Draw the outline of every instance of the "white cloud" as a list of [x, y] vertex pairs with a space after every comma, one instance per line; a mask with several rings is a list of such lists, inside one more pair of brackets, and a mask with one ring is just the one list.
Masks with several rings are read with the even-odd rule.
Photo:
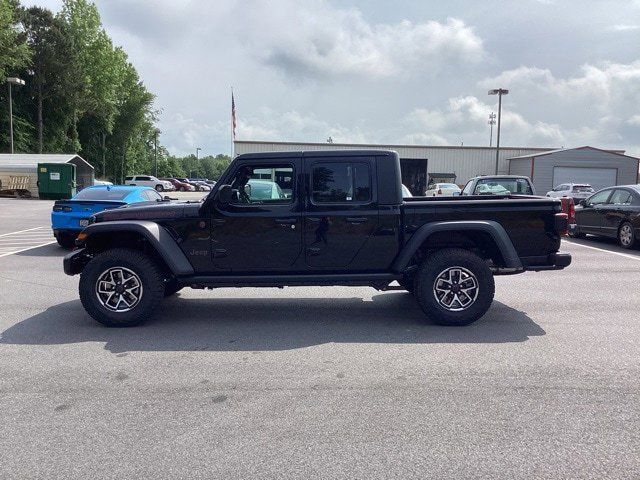
[[338, 75], [365, 75], [375, 77], [385, 77], [409, 74], [416, 69], [422, 72], [438, 70], [451, 63], [459, 64], [476, 63], [482, 60], [485, 54], [481, 38], [461, 20], [450, 17], [444, 24], [437, 21], [417, 22], [406, 20], [395, 23], [369, 23], [363, 16], [361, 11], [355, 8], [342, 9], [334, 7], [324, 0], [314, 0], [307, 2], [289, 0], [279, 2], [280, 8], [274, 9], [270, 3], [255, 0], [247, 10], [249, 18], [245, 25], [252, 30], [243, 32], [243, 36], [248, 39], [251, 50], [262, 61], [289, 75], [323, 77]]
[[261, 110], [258, 114], [240, 118], [238, 122], [237, 136], [239, 140], [295, 141], [324, 142], [330, 136], [335, 143], [366, 143], [372, 140], [358, 128], [346, 127], [337, 123], [331, 123], [317, 118], [313, 115], [304, 115], [294, 110], [281, 113], [266, 108]]
[[640, 25], [621, 24], [617, 24], [610, 27], [610, 30], [618, 32], [622, 32], [639, 30], [640, 29]]
[[[433, 140], [438, 145], [450, 144], [485, 145], [488, 139], [489, 128], [487, 123], [489, 114], [496, 110], [495, 106], [484, 103], [475, 96], [449, 98], [446, 108], [431, 110], [418, 108], [409, 113], [403, 122], [410, 128], [419, 129], [418, 134], [414, 131], [404, 135], [403, 141], [409, 143]], [[550, 146], [561, 145], [566, 138], [558, 125], [539, 121], [528, 121], [520, 114], [507, 108], [503, 108], [501, 121], [502, 125], [502, 144], [514, 146], [527, 145]]]

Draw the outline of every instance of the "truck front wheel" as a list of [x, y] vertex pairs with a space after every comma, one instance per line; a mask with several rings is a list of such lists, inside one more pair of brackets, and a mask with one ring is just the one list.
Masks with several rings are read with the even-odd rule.
[[462, 326], [471, 324], [483, 316], [489, 308], [493, 300], [495, 288], [493, 274], [485, 261], [473, 253], [462, 249], [444, 249], [431, 254], [419, 268], [415, 278], [414, 287], [414, 292], [419, 304], [427, 317], [439, 325], [454, 326]]
[[148, 256], [139, 251], [120, 248], [106, 251], [95, 256], [85, 267], [80, 277], [79, 288], [80, 299], [86, 311], [97, 321], [109, 327], [128, 327], [138, 325], [150, 317], [153, 311], [163, 298], [165, 289], [163, 275], [156, 262]]

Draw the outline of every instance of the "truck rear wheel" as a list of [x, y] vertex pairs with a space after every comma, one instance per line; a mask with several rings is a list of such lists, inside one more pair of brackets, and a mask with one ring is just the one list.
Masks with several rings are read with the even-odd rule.
[[80, 299], [85, 309], [93, 319], [109, 327], [127, 327], [139, 325], [150, 317], [156, 307], [163, 298], [165, 289], [163, 275], [155, 261], [139, 251], [119, 248], [106, 251], [95, 256], [85, 267], [80, 277], [79, 288]]
[[444, 249], [431, 254], [419, 268], [415, 278], [414, 287], [414, 292], [419, 304], [427, 317], [439, 325], [454, 326], [462, 326], [471, 324], [483, 316], [490, 307], [494, 297], [495, 285], [493, 275], [489, 267], [485, 261], [471, 252], [461, 249]]

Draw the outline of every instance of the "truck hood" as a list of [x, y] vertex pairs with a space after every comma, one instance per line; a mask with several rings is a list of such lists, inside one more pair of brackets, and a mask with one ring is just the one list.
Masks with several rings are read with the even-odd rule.
[[132, 204], [128, 206], [101, 212], [94, 216], [94, 223], [109, 221], [134, 220], [141, 220], [158, 221], [193, 217], [192, 218], [198, 217], [200, 208], [203, 204], [200, 202], [145, 202], [138, 204]]

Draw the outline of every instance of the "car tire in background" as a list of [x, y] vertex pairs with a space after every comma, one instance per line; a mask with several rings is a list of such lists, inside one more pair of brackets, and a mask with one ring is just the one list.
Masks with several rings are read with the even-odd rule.
[[139, 325], [149, 318], [164, 296], [165, 289], [164, 276], [156, 262], [144, 253], [132, 249], [116, 248], [96, 255], [85, 267], [80, 276], [79, 293], [82, 304], [91, 317], [108, 327], [129, 327]]
[[580, 232], [579, 229], [579, 228], [576, 224], [575, 230], [569, 230], [568, 235], [570, 238], [581, 239], [585, 238], [586, 236], [585, 234]]
[[180, 191], [182, 192], [186, 192], [186, 187], [182, 186], [181, 188], [180, 186]]
[[469, 251], [461, 249], [442, 249], [431, 254], [419, 268], [416, 274], [414, 284], [414, 294], [420, 306], [427, 317], [437, 324], [448, 326], [462, 326], [471, 324], [483, 316], [492, 304], [495, 290], [495, 285], [493, 275], [486, 261]]
[[155, 190], [159, 192], [160, 192], [164, 191], [164, 187], [161, 185], [159, 184], [155, 186]]
[[632, 224], [628, 222], [624, 222], [619, 228], [618, 233], [618, 241], [621, 247], [626, 249], [630, 249], [634, 247], [637, 241], [634, 230]]
[[77, 235], [74, 233], [62, 231], [57, 231], [54, 235], [59, 246], [65, 249], [72, 250], [75, 246], [75, 240]]

